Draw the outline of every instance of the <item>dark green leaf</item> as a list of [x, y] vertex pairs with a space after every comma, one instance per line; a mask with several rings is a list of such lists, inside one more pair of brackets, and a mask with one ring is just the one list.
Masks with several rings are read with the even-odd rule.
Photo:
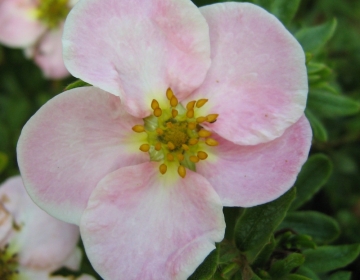
[[8, 158], [6, 154], [1, 152], [0, 153], [0, 173], [5, 169], [8, 163]]
[[276, 200], [266, 204], [246, 209], [243, 214], [239, 219], [235, 227], [235, 234], [234, 234], [237, 246], [240, 251], [245, 252], [252, 250], [261, 250], [267, 242], [268, 243], [273, 232], [276, 229], [283, 219], [291, 203], [295, 197], [296, 192], [295, 188], [293, 188]]
[[271, 6], [271, 10], [270, 12], [274, 14], [284, 25], [288, 25], [291, 21], [295, 15], [298, 9], [301, 0], [291, 0], [293, 1], [285, 0], [274, 0]]
[[310, 278], [309, 278], [302, 275], [296, 274], [290, 274], [285, 277], [280, 280], [315, 280]]
[[276, 261], [271, 267], [270, 271], [270, 275], [275, 279], [279, 279], [288, 274], [294, 269], [298, 267], [303, 264], [304, 260], [304, 256], [301, 254], [297, 253], [293, 253], [288, 256], [284, 259]]
[[329, 280], [351, 280], [351, 275], [352, 273], [348, 271], [339, 271], [335, 273], [334, 273], [331, 275]]
[[322, 243], [326, 243], [332, 241], [337, 238], [340, 233], [340, 229], [336, 221], [332, 218], [328, 216], [318, 212], [312, 211], [303, 211], [301, 212], [297, 212], [289, 213], [285, 218], [279, 227], [279, 229], [289, 228], [295, 231], [300, 234], [305, 234], [311, 236], [315, 242]]
[[301, 170], [295, 183], [295, 185], [297, 188], [297, 195], [290, 208], [290, 210], [295, 210], [305, 203], [306, 201], [310, 200], [315, 193], [325, 184], [331, 174], [332, 170], [332, 164], [330, 160], [326, 155], [320, 154], [312, 155], [303, 166]]
[[298, 40], [302, 46], [305, 52], [315, 53], [321, 49], [333, 35], [336, 28], [337, 22], [335, 18], [333, 20], [321, 25], [314, 27], [308, 28], [304, 28], [297, 32], [295, 36]]
[[269, 259], [275, 248], [276, 244], [273, 234], [270, 238], [269, 243], [266, 244], [256, 258], [252, 265], [254, 267], [263, 267]]
[[217, 267], [218, 259], [218, 250], [216, 249], [211, 252], [206, 258], [203, 262], [188, 279], [191, 280], [206, 280], [211, 279], [215, 272]]
[[309, 108], [306, 108], [305, 113], [305, 114], [309, 121], [310, 122], [314, 138], [322, 142], [326, 142], [328, 139], [328, 134], [326, 129], [320, 120], [313, 114]]
[[307, 277], [312, 280], [320, 280], [320, 279], [315, 272], [303, 265], [303, 266], [300, 267], [297, 271], [297, 273], [306, 277]]
[[358, 256], [360, 252], [360, 244], [354, 244], [352, 245], [328, 246], [319, 247], [316, 249], [309, 249], [304, 251], [305, 260], [305, 264], [308, 268], [317, 273], [323, 273], [331, 271], [340, 268], [344, 267], [354, 261]]
[[72, 83], [67, 86], [66, 86], [65, 90], [68, 90], [80, 87], [91, 86], [91, 85], [79, 79], [78, 80]]
[[310, 62], [307, 66], [307, 70], [308, 74], [315, 74], [323, 70], [328, 67], [325, 64], [319, 63]]

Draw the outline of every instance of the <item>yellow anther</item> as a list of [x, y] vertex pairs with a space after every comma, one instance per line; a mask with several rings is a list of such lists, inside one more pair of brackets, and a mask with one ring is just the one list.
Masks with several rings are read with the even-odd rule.
[[206, 144], [210, 146], [217, 146], [219, 144], [218, 141], [215, 140], [211, 138], [207, 138], [205, 141]]
[[157, 100], [153, 99], [151, 104], [151, 108], [154, 110], [157, 108], [159, 108], [159, 104]]
[[189, 145], [194, 145], [198, 143], [198, 139], [196, 138], [192, 138], [188, 141]]
[[202, 117], [204, 116], [196, 118], [196, 122], [199, 123], [201, 123], [207, 121], [207, 117]]
[[166, 92], [166, 97], [167, 95], [168, 100], [172, 100], [171, 99], [174, 95], [172, 90], [169, 88], [168, 88]]
[[167, 156], [167, 160], [169, 161], [173, 161], [174, 160], [174, 156], [170, 153], [168, 153]]
[[173, 124], [171, 122], [167, 122], [166, 125], [168, 128], [173, 128]]
[[208, 154], [206, 152], [202, 151], [198, 151], [197, 153], [197, 157], [202, 160], [205, 160], [208, 156]]
[[188, 127], [191, 131], [192, 130], [196, 128], [196, 123], [192, 122], [190, 123], [188, 123]]
[[138, 133], [142, 132], [146, 131], [145, 130], [144, 126], [140, 125], [136, 125], [132, 127], [132, 129], [133, 131]]
[[196, 156], [191, 156], [189, 157], [190, 161], [191, 161], [195, 163], [199, 162], [199, 158]]
[[178, 104], [178, 100], [174, 95], [170, 100], [170, 104], [172, 107], [176, 107]]
[[142, 144], [139, 149], [144, 152], [148, 152], [150, 148], [150, 145], [148, 144]]
[[156, 151], [160, 151], [162, 146], [161, 145], [160, 141], [159, 143], [158, 141], [155, 145], [155, 149]]
[[159, 170], [161, 174], [165, 174], [167, 171], [167, 166], [165, 164], [161, 164], [159, 167]]
[[206, 117], [207, 119], [207, 121], [211, 123], [215, 122], [218, 116], [218, 114], [210, 114]]
[[191, 109], [187, 111], [186, 116], [189, 118], [193, 118], [194, 116], [194, 111], [195, 110]]
[[201, 129], [198, 133], [199, 136], [205, 138], [211, 136], [212, 133], [211, 132], [204, 129]]
[[160, 117], [162, 115], [162, 111], [159, 107], [155, 109], [154, 112], [154, 116], [156, 117]]
[[186, 151], [190, 150], [189, 149], [189, 148], [186, 144], [182, 144], [182, 148]]
[[196, 104], [197, 109], [198, 108], [201, 108], [206, 102], [207, 104], [208, 99], [199, 99]]
[[175, 146], [170, 140], [167, 144], [167, 145], [170, 150], [174, 150], [175, 148]]
[[186, 106], [187, 110], [190, 110], [194, 108], [196, 101], [195, 100], [193, 101], [188, 102]]
[[178, 154], [177, 155], [179, 161], [183, 161], [184, 159], [184, 155], [180, 153]]
[[183, 179], [186, 175], [186, 170], [184, 166], [180, 165], [178, 168], [178, 173]]
[[176, 109], [172, 109], [172, 117], [174, 118], [178, 115], [178, 111]]
[[162, 135], [164, 133], [162, 129], [160, 128], [156, 128], [156, 132], [158, 135]]

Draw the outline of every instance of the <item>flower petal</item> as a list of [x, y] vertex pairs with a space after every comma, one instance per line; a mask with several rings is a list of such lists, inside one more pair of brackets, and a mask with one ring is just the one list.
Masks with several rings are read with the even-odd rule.
[[32, 10], [36, 7], [36, 1], [20, 0], [2, 0], [0, 3], [0, 42], [8, 46], [13, 47], [26, 47], [30, 45], [35, 43], [35, 42], [45, 30], [45, 26], [35, 19], [31, 14]]
[[189, 94], [201, 84], [210, 65], [210, 47], [207, 22], [193, 3], [187, 0], [154, 0], [148, 3], [141, 0], [120, 0], [116, 1], [108, 0], [90, 0], [79, 2], [71, 11], [66, 21], [63, 40], [65, 64], [72, 75], [111, 93], [120, 96], [123, 103], [130, 114], [143, 118], [150, 114], [150, 103], [153, 98], [161, 99], [165, 98], [166, 88], [171, 87], [180, 100]]
[[300, 118], [304, 110], [308, 91], [304, 52], [296, 40], [275, 17], [259, 7], [248, 3], [225, 3], [202, 7], [201, 11], [209, 24], [210, 32], [212, 64], [204, 83], [190, 99], [209, 98], [209, 102], [203, 107], [207, 112], [219, 114], [218, 120], [209, 127], [223, 137], [237, 144], [246, 145], [254, 145], [272, 140], [280, 136], [286, 129]]
[[81, 221], [80, 229], [87, 254], [93, 266], [104, 279], [151, 279], [155, 280], [186, 279], [215, 247], [214, 243], [222, 240], [224, 233], [225, 226], [221, 202], [209, 183], [200, 175], [189, 171], [184, 180], [176, 174], [176, 179], [170, 180], [168, 174], [161, 175], [158, 170], [158, 163], [151, 162], [140, 165], [122, 168], [110, 174], [101, 181], [92, 194]]
[[286, 130], [282, 136], [270, 142], [253, 146], [239, 146], [219, 137], [214, 137], [220, 142], [219, 146], [209, 149], [209, 155], [208, 159], [197, 164], [197, 172], [203, 175], [212, 185], [219, 195], [224, 206], [234, 206], [249, 207], [265, 203], [273, 200], [285, 193], [294, 183], [303, 163], [306, 161], [311, 144], [312, 134], [309, 123], [304, 115], [298, 122]]
[[70, 90], [58, 95], [43, 106], [30, 120], [23, 129], [18, 144], [18, 162], [25, 185], [30, 195], [37, 204], [52, 215], [62, 220], [73, 223], [78, 223], [92, 191], [100, 180], [109, 173], [121, 167], [140, 163], [149, 160], [149, 156], [138, 149], [141, 143], [146, 137], [145, 133], [137, 134], [130, 129], [136, 124], [141, 124], [143, 120], [132, 117], [124, 111], [119, 98], [94, 87], [84, 87]]
[[73, 251], [79, 238], [79, 230], [77, 226], [62, 222], [49, 215], [38, 207], [30, 198], [25, 189], [20, 176], [16, 176], [6, 181], [0, 189], [0, 196], [3, 202], [4, 207], [13, 215], [15, 223], [19, 228], [10, 240], [12, 246], [16, 246], [20, 264], [25, 267], [30, 269], [51, 271], [60, 268]]

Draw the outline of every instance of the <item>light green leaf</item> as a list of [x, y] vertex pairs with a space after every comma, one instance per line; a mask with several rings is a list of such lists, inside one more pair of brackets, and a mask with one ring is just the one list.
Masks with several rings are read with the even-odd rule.
[[309, 108], [306, 108], [305, 113], [305, 114], [309, 121], [312, 129], [313, 135], [315, 139], [322, 142], [326, 142], [328, 139], [328, 134], [326, 129], [320, 120], [313, 114]]
[[76, 81], [72, 83], [67, 86], [66, 86], [65, 90], [68, 90], [80, 87], [91, 86], [91, 84], [89, 84], [79, 79], [77, 80]]
[[297, 188], [297, 195], [295, 199], [290, 207], [290, 210], [295, 210], [312, 198], [312, 196], [320, 190], [320, 189], [327, 181], [332, 172], [332, 164], [330, 160], [326, 155], [320, 154], [312, 155], [303, 166], [301, 170], [295, 183], [295, 185]]

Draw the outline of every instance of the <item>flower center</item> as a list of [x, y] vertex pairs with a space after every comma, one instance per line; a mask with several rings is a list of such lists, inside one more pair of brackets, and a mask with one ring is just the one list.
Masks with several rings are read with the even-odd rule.
[[70, 8], [68, 4], [69, 0], [41, 0], [39, 5], [36, 10], [36, 18], [43, 22], [46, 26], [50, 28], [50, 29], [55, 28], [65, 19], [70, 10]]
[[18, 265], [18, 259], [16, 254], [13, 254], [9, 252], [9, 246], [7, 245], [2, 249], [0, 249], [0, 279], [3, 280], [13, 280], [17, 279], [18, 273], [19, 273], [17, 269]]
[[168, 108], [160, 108], [158, 101], [154, 99], [150, 105], [154, 114], [144, 119], [144, 125], [135, 125], [132, 130], [139, 133], [143, 132], [147, 133], [147, 143], [140, 145], [140, 150], [144, 152], [148, 152], [150, 156], [150, 160], [160, 162], [159, 168], [160, 174], [165, 174], [169, 166], [175, 163], [178, 167], [178, 173], [183, 179], [186, 175], [186, 168], [195, 171], [195, 164], [201, 160], [205, 160], [208, 156], [206, 152], [201, 150], [203, 144], [210, 146], [217, 146], [218, 142], [210, 137], [212, 132], [204, 129], [201, 124], [205, 122], [211, 123], [216, 121], [218, 114], [211, 114], [207, 116], [203, 116], [195, 117], [196, 108], [201, 108], [208, 100], [202, 99], [191, 101], [185, 107], [179, 103], [171, 89], [167, 89], [166, 96], [170, 103]]

